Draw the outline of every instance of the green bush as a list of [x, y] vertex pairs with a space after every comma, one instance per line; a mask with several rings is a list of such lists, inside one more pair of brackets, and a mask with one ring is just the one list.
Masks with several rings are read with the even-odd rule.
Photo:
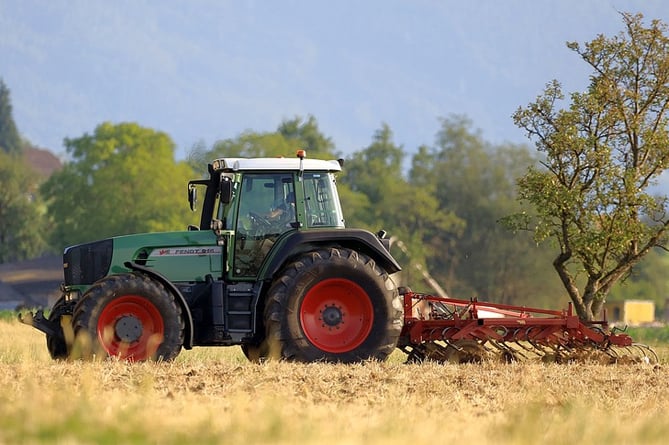
[[8, 310], [0, 310], [0, 320], [8, 320], [17, 319], [17, 313], [16, 311]]
[[663, 326], [659, 327], [629, 327], [626, 332], [628, 334], [633, 338], [635, 342], [652, 344], [669, 342], [669, 326]]

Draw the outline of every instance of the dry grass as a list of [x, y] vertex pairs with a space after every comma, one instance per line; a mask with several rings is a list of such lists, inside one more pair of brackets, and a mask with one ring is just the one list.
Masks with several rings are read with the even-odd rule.
[[405, 365], [399, 351], [389, 362], [346, 365], [271, 363], [256, 365], [247, 362], [237, 348], [202, 348], [183, 352], [175, 362], [130, 364], [110, 360], [99, 362], [54, 362], [49, 359], [42, 334], [10, 320], [0, 322], [0, 443], [69, 443], [250, 444], [421, 444], [450, 443], [505, 444], [574, 444], [587, 443], [664, 444], [669, 436], [669, 366], [663, 355], [661, 365], [589, 365], [521, 364], [439, 365], [433, 364]]

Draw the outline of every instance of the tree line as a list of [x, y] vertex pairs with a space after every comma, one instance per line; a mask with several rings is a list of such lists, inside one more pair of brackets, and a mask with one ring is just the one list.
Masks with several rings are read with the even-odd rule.
[[[420, 291], [434, 292], [423, 278], [427, 271], [449, 296], [544, 307], [563, 307], [571, 297], [583, 318], [591, 318], [604, 299], [651, 298], [662, 308], [667, 292], [665, 243], [666, 197], [655, 197], [648, 189], [666, 169], [669, 151], [666, 111], [669, 101], [669, 46], [664, 23], [655, 20], [646, 28], [640, 15], [622, 14], [626, 31], [612, 38], [601, 36], [582, 47], [572, 43], [567, 46], [595, 69], [588, 92], [573, 94], [566, 108], [558, 102], [564, 98], [557, 81], [549, 82], [542, 96], [514, 114], [513, 121], [535, 142], [537, 151], [524, 144], [491, 144], [466, 116], [455, 114], [441, 118], [433, 143], [408, 150], [394, 141], [392, 130], [386, 123], [373, 132], [368, 146], [343, 156], [331, 138], [322, 133], [314, 116], [287, 118], [272, 132], [247, 131], [209, 146], [195, 143], [185, 160], [175, 160], [175, 144], [166, 133], [133, 123], [101, 123], [90, 133], [64, 140], [68, 162], [48, 178], [39, 178], [22, 160], [21, 151], [31, 143], [21, 138], [12, 117], [9, 91], [0, 78], [0, 263], [63, 250], [65, 246], [120, 234], [183, 229], [198, 218], [187, 210], [185, 194], [187, 180], [204, 175], [207, 163], [218, 157], [292, 156], [297, 148], [306, 148], [311, 158], [345, 158], [344, 170], [338, 179], [346, 225], [377, 231], [384, 228], [400, 248], [392, 251], [405, 268], [397, 281]], [[615, 279], [603, 280], [614, 269]], [[633, 87], [639, 96], [629, 100]], [[624, 114], [629, 109], [640, 111], [635, 115]], [[631, 85], [635, 75], [642, 84]]]
[[[479, 296], [505, 302], [535, 303], [539, 300], [549, 301], [561, 293], [557, 281], [537, 257], [548, 254], [527, 236], [516, 236], [498, 223], [498, 219], [515, 208], [514, 180], [533, 160], [527, 147], [510, 145], [497, 147], [485, 141], [467, 117], [454, 115], [443, 119], [434, 146], [421, 146], [412, 156], [394, 142], [391, 128], [385, 124], [375, 131], [367, 148], [347, 155], [338, 152], [332, 139], [323, 134], [315, 117], [297, 117], [281, 122], [275, 131], [264, 132], [246, 131], [232, 138], [218, 141], [209, 147], [196, 143], [185, 160], [175, 160], [176, 147], [168, 134], [132, 123], [101, 123], [92, 133], [64, 140], [68, 160], [60, 171], [43, 180], [30, 172], [19, 157], [5, 149], [2, 155], [2, 183], [12, 176], [14, 185], [2, 187], [3, 193], [14, 201], [14, 206], [3, 206], [10, 214], [1, 213], [5, 236], [0, 253], [0, 262], [20, 260], [46, 252], [60, 252], [66, 246], [121, 234], [184, 229], [198, 219], [186, 206], [185, 193], [187, 180], [205, 176], [207, 163], [218, 157], [260, 157], [293, 156], [296, 148], [306, 148], [309, 157], [331, 159], [343, 157], [346, 161], [338, 183], [347, 226], [382, 230], [407, 247], [406, 252], [393, 249], [405, 268], [400, 281], [423, 291], [433, 291], [423, 280], [419, 269], [427, 270], [452, 296]], [[523, 263], [534, 270], [523, 270]]]

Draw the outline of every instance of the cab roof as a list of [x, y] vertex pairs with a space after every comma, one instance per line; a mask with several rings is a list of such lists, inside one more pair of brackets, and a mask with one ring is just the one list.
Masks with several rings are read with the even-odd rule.
[[[259, 170], [290, 171], [296, 171], [300, 170], [300, 158], [218, 158], [211, 163], [214, 170], [235, 171], [255, 171]], [[341, 171], [341, 165], [339, 161], [333, 160], [302, 159], [302, 169], [305, 171]]]

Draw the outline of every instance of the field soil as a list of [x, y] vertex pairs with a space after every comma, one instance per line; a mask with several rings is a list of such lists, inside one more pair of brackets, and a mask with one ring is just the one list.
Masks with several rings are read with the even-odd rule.
[[[174, 444], [358, 444], [373, 445], [462, 443], [491, 444], [666, 444], [669, 431], [669, 349], [666, 345], [653, 345], [661, 359], [658, 364], [634, 363], [611, 365], [590, 362], [562, 364], [535, 362], [506, 364], [492, 361], [475, 364], [404, 363], [406, 356], [398, 350], [385, 362], [370, 362], [348, 365], [318, 363], [302, 364], [271, 361], [263, 364], [248, 363], [238, 347], [200, 348], [182, 352], [173, 362], [126, 363], [111, 359], [54, 361], [48, 355], [44, 334], [11, 318], [0, 319], [0, 443], [42, 444], [147, 443]], [[61, 257], [47, 257], [20, 263], [0, 265], [0, 305], [45, 306], [57, 298], [62, 275]]]
[[660, 364], [605, 365], [594, 363], [558, 364], [537, 362], [504, 364], [497, 362], [467, 364], [403, 363], [406, 357], [399, 350], [386, 362], [367, 362], [349, 365], [272, 362], [256, 365], [245, 360], [238, 347], [200, 348], [182, 352], [175, 361], [166, 363], [127, 363], [114, 360], [82, 361], [51, 361], [45, 348], [44, 335], [14, 320], [0, 320], [0, 443], [47, 444], [135, 443], [186, 444], [360, 444], [371, 445], [464, 443], [489, 444], [665, 444], [669, 435], [669, 376], [665, 350], [660, 350]]

